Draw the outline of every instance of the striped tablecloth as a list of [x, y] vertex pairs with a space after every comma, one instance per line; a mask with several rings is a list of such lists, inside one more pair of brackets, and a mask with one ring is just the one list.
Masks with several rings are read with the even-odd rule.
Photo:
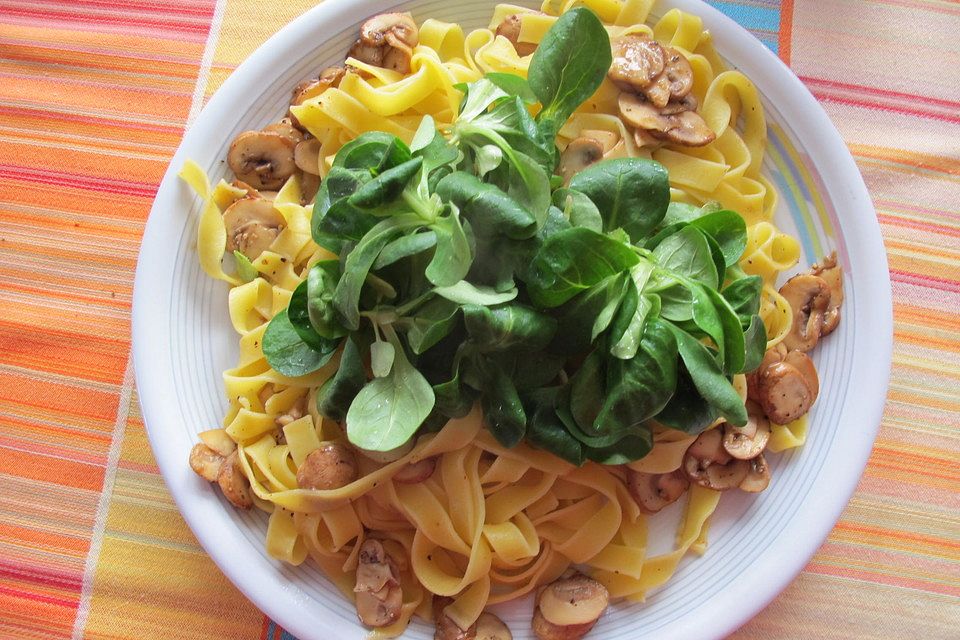
[[[315, 2], [308, 0], [0, 0], [0, 638], [199, 638], [277, 638], [286, 635], [240, 594], [203, 553], [176, 510], [153, 461], [141, 419], [130, 366], [130, 316], [133, 275], [141, 234], [157, 185], [180, 139], [206, 99], [256, 46]], [[746, 26], [786, 61], [821, 101], [850, 147], [871, 192], [886, 241], [895, 305], [895, 348], [891, 386], [880, 434], [860, 487], [832, 534], [796, 582], [733, 638], [960, 639], [960, 37], [960, 3], [944, 0], [743, 0], [712, 2]]]

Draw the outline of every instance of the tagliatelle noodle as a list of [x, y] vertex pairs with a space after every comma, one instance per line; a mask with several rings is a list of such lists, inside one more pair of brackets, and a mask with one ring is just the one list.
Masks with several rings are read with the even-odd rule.
[[[432, 594], [454, 597], [445, 614], [464, 629], [474, 622], [486, 605], [515, 599], [557, 578], [574, 563], [606, 585], [613, 597], [640, 600], [667, 581], [689, 551], [703, 553], [710, 518], [720, 493], [694, 485], [688, 493], [673, 552], [649, 556], [647, 520], [625, 488], [623, 468], [587, 463], [582, 469], [524, 443], [506, 450], [483, 427], [479, 409], [420, 439], [406, 455], [386, 465], [358, 456], [360, 478], [344, 487], [327, 491], [299, 489], [295, 474], [307, 456], [325, 442], [345, 439], [340, 426], [322, 417], [315, 408], [316, 389], [337, 370], [338, 357], [308, 377], [288, 378], [270, 369], [261, 347], [267, 322], [284, 307], [314, 262], [336, 257], [314, 244], [310, 234], [311, 207], [300, 206], [300, 183], [293, 177], [276, 196], [273, 204], [287, 224], [272, 245], [252, 262], [259, 276], [245, 283], [222, 270], [227, 234], [220, 214], [247, 191], [223, 182], [212, 188], [200, 167], [188, 161], [181, 175], [204, 200], [198, 232], [198, 253], [205, 272], [232, 285], [228, 300], [231, 321], [240, 338], [239, 364], [223, 373], [230, 406], [222, 426], [239, 447], [241, 469], [250, 481], [256, 507], [270, 513], [265, 545], [270, 555], [296, 566], [310, 557], [347, 597], [352, 597], [360, 545], [369, 536], [379, 537], [398, 564], [404, 598], [398, 621], [372, 633], [381, 638], [400, 636], [414, 614], [429, 618]], [[799, 260], [799, 243], [772, 225], [776, 191], [759, 173], [766, 141], [766, 125], [755, 85], [737, 71], [726, 71], [698, 17], [672, 9], [651, 27], [644, 25], [654, 0], [546, 0], [540, 13], [509, 5], [497, 5], [489, 28], [465, 33], [458, 25], [426, 19], [407, 76], [349, 59], [358, 72], [347, 72], [340, 84], [292, 109], [299, 121], [321, 142], [321, 172], [325, 174], [341, 146], [363, 132], [381, 129], [409, 142], [423, 115], [431, 115], [441, 128], [454, 120], [461, 94], [454, 86], [493, 71], [526, 75], [531, 56], [518, 56], [510, 41], [493, 33], [505, 16], [521, 14], [520, 40], [537, 44], [561, 12], [574, 6], [589, 6], [606, 22], [610, 36], [642, 32], [680, 50], [691, 63], [700, 111], [718, 137], [702, 149], [667, 145], [652, 152], [636, 146], [632, 133], [617, 115], [617, 89], [607, 80], [558, 132], [561, 148], [585, 130], [611, 131], [620, 140], [607, 157], [652, 157], [669, 169], [673, 201], [699, 205], [714, 201], [745, 215], [749, 240], [740, 265], [764, 281], [761, 311], [772, 347], [790, 330], [791, 310], [775, 289], [776, 277]], [[693, 436], [657, 427], [651, 454], [626, 466], [645, 473], [669, 473], [679, 468]], [[806, 420], [773, 426], [769, 449], [777, 451], [803, 444]], [[436, 456], [436, 472], [424, 482], [404, 485], [393, 478], [405, 465]], [[278, 428], [277, 419], [304, 405], [307, 413]], [[745, 398], [744, 376], [735, 376], [734, 385]]]

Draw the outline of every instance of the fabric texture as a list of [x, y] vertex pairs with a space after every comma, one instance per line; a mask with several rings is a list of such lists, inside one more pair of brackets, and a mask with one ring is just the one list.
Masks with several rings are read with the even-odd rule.
[[[229, 73], [273, 32], [314, 4], [313, 0], [124, 0], [0, 0], [0, 332], [0, 638], [194, 639], [290, 638], [240, 594], [204, 554], [177, 511], [152, 459], [139, 410], [130, 364], [130, 318], [133, 274], [143, 227], [162, 174], [186, 128]], [[751, 30], [792, 67], [825, 107], [859, 164], [875, 204], [887, 247], [894, 298], [895, 340], [891, 385], [880, 433], [860, 487], [829, 538], [792, 586], [732, 637], [741, 640], [768, 638], [948, 639], [960, 635], [960, 217], [960, 4], [944, 0], [745, 0], [711, 2]]]

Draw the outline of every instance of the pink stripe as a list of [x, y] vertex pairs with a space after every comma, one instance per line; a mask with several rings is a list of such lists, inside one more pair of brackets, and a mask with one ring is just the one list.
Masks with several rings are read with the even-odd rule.
[[147, 184], [108, 178], [100, 178], [88, 179], [75, 174], [63, 172], [33, 170], [22, 167], [0, 164], [0, 178], [51, 185], [62, 187], [70, 187], [95, 191], [151, 198], [155, 196], [158, 184]]
[[890, 272], [891, 280], [901, 283], [910, 284], [956, 293], [960, 293], [960, 282], [931, 276], [927, 276], [891, 269]]

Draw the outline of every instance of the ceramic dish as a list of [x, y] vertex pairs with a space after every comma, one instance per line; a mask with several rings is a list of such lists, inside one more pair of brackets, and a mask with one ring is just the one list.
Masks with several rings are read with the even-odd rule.
[[[764, 98], [770, 128], [764, 171], [780, 192], [776, 225], [800, 239], [803, 250], [799, 271], [835, 248], [846, 275], [844, 318], [837, 331], [813, 355], [821, 380], [821, 395], [810, 415], [810, 436], [804, 447], [772, 457], [773, 482], [768, 490], [757, 496], [736, 492], [724, 497], [711, 525], [709, 548], [703, 558], [687, 558], [674, 578], [644, 604], [618, 604], [605, 613], [600, 634], [607, 640], [634, 638], [722, 638], [757, 613], [796, 576], [830, 531], [855, 488], [872, 447], [886, 395], [892, 343], [891, 298], [886, 259], [877, 220], [862, 179], [841, 138], [817, 102], [792, 73], [763, 44], [731, 20], [698, 0], [661, 0], [654, 14], [676, 7], [701, 16], [722, 55], [756, 84]], [[227, 286], [203, 275], [194, 248], [200, 202], [176, 176], [186, 158], [197, 160], [215, 182], [228, 173], [224, 160], [229, 143], [239, 132], [273, 122], [285, 112], [292, 85], [341, 60], [365, 17], [384, 11], [410, 11], [419, 23], [428, 17], [461, 23], [467, 29], [487, 25], [495, 1], [417, 0], [402, 2], [327, 0], [283, 28], [241, 65], [211, 100], [183, 140], [161, 184], [145, 232], [136, 277], [133, 314], [133, 339], [137, 387], [152, 447], [165, 480], [184, 518], [217, 565], [258, 607], [301, 640], [366, 637], [353, 607], [312, 564], [291, 568], [267, 557], [263, 542], [267, 524], [265, 513], [237, 511], [189, 469], [188, 454], [198, 432], [219, 426], [225, 409], [221, 373], [236, 361], [237, 342], [227, 314]], [[529, 602], [495, 608], [518, 639], [531, 638]], [[656, 519], [650, 535], [664, 551], [673, 541], [670, 517]], [[432, 639], [433, 626], [414, 622], [403, 637]]]

